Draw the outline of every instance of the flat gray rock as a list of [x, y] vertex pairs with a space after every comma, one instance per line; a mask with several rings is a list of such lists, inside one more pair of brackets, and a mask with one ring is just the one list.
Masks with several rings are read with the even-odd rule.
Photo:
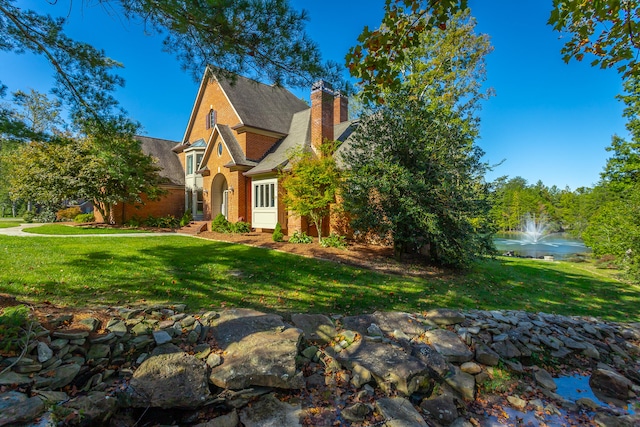
[[316, 343], [328, 343], [338, 334], [333, 323], [327, 316], [320, 314], [294, 314], [291, 318], [294, 325], [303, 331], [306, 340]]
[[45, 411], [45, 405], [42, 399], [36, 397], [32, 397], [27, 399], [16, 401], [10, 406], [3, 409], [0, 414], [0, 426], [18, 423], [27, 423], [33, 420]]
[[61, 388], [71, 383], [81, 369], [81, 365], [74, 363], [62, 365], [55, 370], [55, 373], [49, 386], [50, 389], [54, 389]]
[[206, 373], [207, 369], [205, 363], [195, 357], [183, 352], [171, 352], [173, 353], [153, 355], [144, 361], [135, 372], [131, 380], [129, 389], [132, 407], [191, 408], [196, 408], [203, 404], [210, 396]]
[[445, 382], [460, 394], [464, 399], [469, 400], [473, 400], [475, 397], [475, 378], [473, 375], [466, 373], [462, 371], [456, 367], [454, 375], [446, 378]]
[[553, 391], [557, 390], [557, 386], [552, 377], [546, 370], [540, 368], [534, 371], [534, 378], [538, 384], [548, 390]]
[[343, 328], [356, 331], [363, 335], [367, 335], [369, 327], [373, 324], [377, 325], [380, 331], [387, 335], [393, 335], [395, 331], [400, 331], [409, 336], [416, 336], [422, 334], [428, 328], [414, 316], [408, 313], [402, 312], [374, 312], [376, 313], [357, 316], [344, 317], [343, 322]]
[[245, 427], [301, 427], [300, 418], [302, 409], [300, 404], [293, 405], [279, 401], [272, 393], [262, 397], [250, 407], [243, 409], [240, 413], [240, 420]]
[[232, 343], [241, 341], [246, 337], [258, 332], [283, 330], [285, 326], [281, 316], [273, 314], [267, 314], [254, 310], [237, 308], [239, 309], [229, 309], [223, 310], [218, 318], [209, 320], [212, 327], [213, 335], [221, 349], [225, 349]]
[[433, 309], [426, 312], [423, 316], [427, 322], [431, 322], [437, 325], [450, 325], [460, 323], [465, 320], [465, 316], [461, 312], [456, 310], [440, 308], [441, 309]]
[[458, 411], [452, 396], [444, 395], [433, 398], [425, 399], [421, 402], [420, 407], [424, 414], [428, 416], [432, 420], [442, 425], [449, 425], [455, 421], [458, 417]]
[[424, 336], [427, 343], [434, 347], [449, 363], [463, 363], [473, 359], [473, 354], [466, 344], [460, 340], [459, 336], [455, 333], [444, 329], [435, 329], [425, 332]]
[[420, 414], [407, 399], [399, 397], [393, 398], [383, 398], [376, 401], [376, 408], [386, 420], [385, 427], [428, 427], [428, 425]]
[[255, 386], [273, 387], [287, 389], [300, 389], [304, 387], [304, 379], [301, 372], [296, 371], [296, 361], [302, 336], [302, 332], [294, 327], [281, 332], [275, 331], [256, 332], [245, 336], [239, 341], [229, 345], [223, 357], [223, 363], [211, 370], [210, 381], [218, 387], [237, 390]]
[[380, 387], [388, 393], [395, 389], [407, 397], [422, 387], [430, 378], [429, 369], [422, 361], [399, 348], [390, 344], [364, 341], [359, 341], [341, 352], [337, 356], [339, 360], [349, 366], [359, 365], [370, 372]]
[[589, 380], [589, 384], [591, 388], [602, 393], [606, 396], [625, 401], [629, 398], [629, 392], [632, 386], [632, 384], [630, 380], [618, 373], [610, 370], [602, 369], [596, 369], [593, 373]]

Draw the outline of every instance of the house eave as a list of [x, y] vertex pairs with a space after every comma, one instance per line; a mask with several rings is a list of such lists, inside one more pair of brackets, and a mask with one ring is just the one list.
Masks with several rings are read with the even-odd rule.
[[276, 138], [281, 138], [286, 136], [286, 134], [254, 126], [243, 124], [245, 123], [238, 123], [230, 128], [234, 130], [239, 134], [249, 132], [265, 136]]

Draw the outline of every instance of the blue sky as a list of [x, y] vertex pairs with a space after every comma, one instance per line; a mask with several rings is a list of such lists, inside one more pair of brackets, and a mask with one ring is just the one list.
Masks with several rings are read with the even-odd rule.
[[[490, 36], [495, 50], [487, 59], [487, 85], [494, 88], [496, 96], [483, 103], [480, 145], [486, 153], [485, 160], [491, 164], [503, 163], [487, 175], [488, 181], [503, 175], [524, 177], [531, 185], [538, 180], [549, 186], [576, 188], [595, 184], [608, 156], [606, 149], [613, 134], [626, 135], [622, 113], [623, 105], [614, 98], [623, 90], [620, 77], [615, 71], [592, 68], [588, 60], [564, 64], [559, 51], [564, 41], [546, 24], [551, 6], [551, 1], [470, 0], [471, 9], [478, 22], [477, 30]], [[161, 38], [150, 36], [142, 25], [128, 22], [116, 13], [95, 2], [57, 2], [53, 5], [40, 0], [18, 1], [20, 6], [68, 18], [68, 34], [105, 50], [109, 56], [124, 64], [120, 73], [126, 80], [125, 87], [118, 90], [117, 97], [132, 117], [142, 123], [145, 135], [176, 140], [182, 139], [199, 83], [189, 73], [182, 71], [175, 57], [161, 50]], [[383, 0], [325, 1], [292, 0], [292, 4], [309, 12], [308, 34], [318, 43], [325, 58], [341, 63], [349, 47], [354, 44], [364, 25], [377, 28], [382, 16]], [[45, 60], [33, 56], [0, 53], [0, 80], [12, 91], [33, 88], [45, 93], [52, 85], [52, 70]], [[308, 90], [295, 90], [295, 94], [308, 99]]]

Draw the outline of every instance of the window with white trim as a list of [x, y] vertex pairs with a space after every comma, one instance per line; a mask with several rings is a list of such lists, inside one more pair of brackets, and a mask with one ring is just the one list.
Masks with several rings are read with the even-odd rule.
[[193, 174], [194, 170], [194, 166], [193, 161], [194, 160], [193, 155], [188, 155], [186, 159], [186, 163], [187, 175], [189, 175]]
[[253, 195], [255, 208], [272, 208], [276, 207], [276, 182], [274, 179], [269, 181], [261, 181], [257, 183], [254, 183], [254, 190]]

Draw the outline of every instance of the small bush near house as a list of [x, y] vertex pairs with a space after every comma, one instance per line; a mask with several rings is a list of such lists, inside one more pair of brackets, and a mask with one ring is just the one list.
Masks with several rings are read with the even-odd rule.
[[282, 231], [282, 227], [281, 227], [280, 223], [277, 223], [273, 233], [272, 236], [272, 240], [275, 242], [282, 242], [284, 239], [284, 235]]
[[329, 236], [323, 237], [319, 244], [323, 247], [333, 247], [342, 249], [346, 247], [347, 245], [345, 240], [345, 236], [341, 236], [332, 232]]
[[74, 222], [79, 223], [90, 223], [95, 221], [95, 217], [93, 213], [88, 213], [84, 214], [80, 214], [76, 215], [73, 219]]
[[229, 223], [229, 231], [232, 233], [247, 233], [251, 232], [251, 226], [250, 224], [246, 222], [239, 221], [235, 223]]
[[75, 206], [76, 207], [71, 207], [57, 211], [56, 216], [56, 220], [58, 221], [71, 220], [75, 218], [82, 213], [81, 209], [79, 207]]
[[187, 209], [184, 214], [180, 220], [180, 226], [183, 227], [187, 226], [193, 219], [192, 213], [190, 209]]
[[304, 244], [308, 244], [312, 243], [313, 239], [304, 232], [298, 230], [290, 237], [288, 241], [289, 243]]
[[164, 217], [158, 217], [158, 218], [151, 216], [147, 217], [144, 221], [144, 224], [149, 227], [164, 228], [178, 228], [180, 223], [178, 219], [171, 215], [168, 215]]
[[142, 224], [142, 220], [139, 218], [134, 216], [134, 217], [125, 222], [124, 225], [125, 227], [134, 228], [138, 228]]
[[222, 233], [226, 233], [230, 231], [230, 227], [229, 222], [222, 213], [221, 213], [216, 216], [212, 222], [212, 231]]
[[33, 211], [25, 211], [25, 212], [22, 216], [23, 220], [27, 223], [33, 223], [35, 215]]

